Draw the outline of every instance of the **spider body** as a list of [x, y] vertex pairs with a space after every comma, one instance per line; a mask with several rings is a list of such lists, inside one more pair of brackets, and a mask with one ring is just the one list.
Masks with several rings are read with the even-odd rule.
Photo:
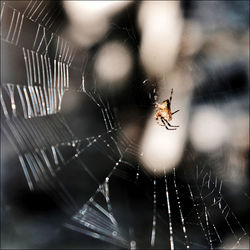
[[[173, 90], [172, 88], [170, 98], [166, 100], [165, 100], [160, 104], [156, 102], [155, 103], [156, 112], [155, 114], [155, 118], [157, 122], [160, 126], [164, 126], [166, 129], [171, 130], [176, 130], [178, 126], [174, 126], [169, 123], [172, 119], [172, 115], [178, 112], [179, 110], [176, 111], [172, 113], [171, 108], [171, 104], [173, 92]], [[159, 122], [161, 121], [161, 123]], [[159, 120], [160, 118], [160, 121]]]

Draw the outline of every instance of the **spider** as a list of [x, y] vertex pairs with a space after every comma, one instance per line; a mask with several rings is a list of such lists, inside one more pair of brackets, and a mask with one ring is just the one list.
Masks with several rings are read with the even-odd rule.
[[[178, 112], [180, 110], [177, 110], [172, 113], [171, 110], [171, 104], [173, 92], [173, 89], [171, 89], [171, 94], [169, 99], [165, 100], [160, 104], [156, 102], [155, 103], [155, 110], [156, 108], [155, 118], [157, 122], [158, 125], [163, 126], [168, 130], [176, 130], [178, 126], [174, 126], [169, 123], [172, 119], [172, 115]], [[159, 117], [162, 123], [162, 124], [158, 121]]]

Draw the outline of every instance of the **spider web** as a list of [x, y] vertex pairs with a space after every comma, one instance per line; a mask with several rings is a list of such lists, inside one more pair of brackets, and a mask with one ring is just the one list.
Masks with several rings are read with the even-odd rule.
[[[17, 153], [19, 161], [30, 191], [40, 190], [52, 197], [71, 218], [68, 222], [64, 223], [63, 227], [122, 248], [135, 249], [151, 248], [164, 249], [214, 249], [222, 246], [227, 236], [231, 236], [234, 240], [231, 248], [241, 247], [241, 240], [249, 240], [249, 235], [224, 195], [225, 189], [222, 181], [214, 175], [210, 167], [198, 162], [190, 151], [186, 152], [187, 160], [192, 167], [188, 175], [181, 167], [160, 177], [155, 174], [151, 175], [144, 171], [137, 157], [144, 152], [139, 152], [139, 146], [124, 134], [112, 102], [94, 85], [87, 84], [85, 78], [85, 68], [88, 58], [88, 52], [80, 49], [59, 35], [62, 24], [58, 21], [62, 13], [59, 7], [51, 8], [47, 1], [29, 1], [24, 7], [15, 2], [3, 2], [1, 6], [1, 35], [3, 58], [8, 58], [2, 63], [1, 96], [2, 115], [1, 124], [3, 133]], [[95, 132], [86, 136], [83, 132], [75, 130], [72, 114], [64, 112], [66, 96], [73, 96], [84, 100], [86, 106], [97, 114], [97, 127]], [[83, 124], [89, 123], [88, 111]], [[242, 199], [249, 201], [249, 197], [242, 193]], [[74, 185], [68, 183], [69, 178], [73, 180]]]

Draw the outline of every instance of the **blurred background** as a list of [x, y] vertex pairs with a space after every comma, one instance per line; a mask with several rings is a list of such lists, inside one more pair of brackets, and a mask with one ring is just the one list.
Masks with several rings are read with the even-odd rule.
[[[36, 141], [37, 148], [29, 147], [16, 151], [6, 133], [1, 135], [1, 182], [2, 248], [61, 249], [65, 248], [94, 249], [126, 248], [135, 249], [172, 249], [170, 223], [172, 217], [174, 248], [181, 249], [189, 247], [195, 249], [232, 248], [249, 249], [249, 94], [249, 1], [47, 1], [1, 1], [1, 125], [5, 128], [10, 124], [2, 103], [10, 103], [9, 113], [22, 107], [21, 101], [16, 101], [14, 109], [8, 84], [29, 86], [22, 48], [33, 50], [50, 58], [57, 58], [58, 40], [51, 37], [51, 33], [64, 39], [74, 48], [69, 71], [69, 86], [64, 89], [61, 105], [58, 111], [72, 131], [72, 141], [77, 143], [77, 147], [67, 145], [68, 138], [51, 114], [26, 119], [39, 136], [30, 139]], [[20, 163], [20, 153], [31, 152], [54, 145], [61, 150], [64, 160], [57, 166], [55, 183], [63, 183], [75, 201], [62, 207], [55, 197], [60, 197], [54, 187], [52, 196], [49, 188], [39, 184], [31, 193]], [[112, 234], [102, 215], [84, 219], [89, 223], [99, 221], [95, 226], [106, 230], [104, 234], [75, 220], [74, 225], [85, 230], [70, 231], [71, 219], [90, 198], [100, 199], [94, 195], [98, 187], [82, 169], [79, 158], [100, 184], [104, 182], [115, 164], [123, 160], [121, 169], [115, 170], [109, 178], [109, 194], [105, 193], [106, 203], [99, 202], [106, 209], [108, 196], [123, 239], [114, 235], [104, 239], [101, 235]], [[154, 97], [159, 103], [168, 98], [173, 87], [172, 111], [181, 110], [173, 116], [171, 124], [181, 126], [175, 131], [170, 131], [158, 125], [155, 120]], [[27, 136], [28, 125], [15, 122], [15, 129]], [[55, 140], [44, 147], [42, 139], [47, 135]], [[92, 143], [99, 135], [103, 135], [97, 145]], [[20, 39], [13, 35], [20, 28]], [[110, 116], [101, 116], [105, 108]], [[186, 234], [183, 230], [183, 217], [185, 222]], [[170, 218], [168, 200], [172, 211]], [[170, 197], [166, 197], [166, 186]], [[122, 147], [122, 155], [117, 151]]]

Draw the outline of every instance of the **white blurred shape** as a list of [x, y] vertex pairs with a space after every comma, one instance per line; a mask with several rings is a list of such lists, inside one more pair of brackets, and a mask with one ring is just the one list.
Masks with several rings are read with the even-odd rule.
[[[185, 133], [184, 129], [185, 128], [181, 127], [174, 131], [168, 130], [162, 126], [158, 126], [153, 116], [151, 116], [150, 121], [147, 126], [145, 136], [143, 137], [142, 146], [141, 150], [143, 153], [141, 160], [146, 168], [152, 172], [154, 171], [159, 173], [163, 173], [165, 169], [167, 171], [174, 167], [178, 164], [180, 160], [180, 156], [182, 155], [183, 148], [180, 142], [183, 142], [183, 137]], [[177, 124], [176, 119], [174, 119], [173, 125]]]
[[83, 46], [90, 46], [99, 40], [104, 36], [108, 29], [110, 24], [109, 19], [115, 14], [122, 10], [126, 6], [132, 2], [130, 1], [63, 1], [63, 5], [70, 24], [67, 31], [70, 38], [76, 42]]
[[[81, 4], [86, 10], [91, 11], [94, 13], [97, 13], [101, 11], [105, 11], [105, 10], [110, 8], [110, 6], [114, 4], [113, 3], [112, 1], [82, 1]], [[76, 2], [80, 2], [78, 1], [73, 1]]]
[[167, 71], [171, 70], [176, 60], [178, 54], [180, 41], [182, 32], [182, 20], [179, 2], [177, 1], [142, 1], [139, 11], [138, 20], [139, 27], [142, 32], [142, 38], [140, 50], [140, 55], [142, 63], [146, 70], [149, 75], [155, 77], [161, 77], [168, 72]]
[[231, 183], [235, 185], [235, 189], [240, 186], [244, 185], [248, 185], [248, 177], [247, 173], [248, 169], [248, 160], [247, 153], [249, 150], [249, 116], [247, 112], [241, 111], [235, 111], [234, 119], [230, 121], [230, 134], [227, 139], [228, 139], [228, 146], [231, 146], [230, 151], [227, 158], [227, 170], [225, 176], [229, 179]]
[[249, 147], [249, 114], [246, 112], [235, 111], [234, 118], [233, 120], [230, 120], [231, 128], [231, 132], [229, 138], [229, 143], [235, 148], [239, 150], [247, 150]]
[[133, 62], [132, 57], [130, 50], [121, 43], [117, 41], [113, 41], [105, 44], [100, 50], [97, 55], [97, 58], [95, 64], [95, 70], [99, 79], [104, 83], [112, 84], [115, 87], [121, 86], [128, 77], [131, 71]]
[[190, 139], [195, 149], [202, 152], [206, 152], [213, 151], [220, 147], [225, 141], [228, 136], [229, 131], [229, 127], [227, 122], [222, 112], [215, 108], [203, 105], [203, 106], [198, 108], [195, 112], [192, 119], [190, 129]]
[[238, 241], [235, 241], [235, 237], [231, 236], [232, 237], [227, 237], [219, 248], [220, 249], [239, 249], [241, 250], [245, 249], [245, 250], [249, 249], [249, 239], [244, 238], [239, 238]]
[[181, 50], [180, 52], [182, 56], [194, 56], [194, 54], [198, 52], [201, 48], [202, 47], [204, 38], [203, 37], [202, 29], [198, 22], [190, 21], [186, 21], [183, 30], [183, 35], [181, 43]]

